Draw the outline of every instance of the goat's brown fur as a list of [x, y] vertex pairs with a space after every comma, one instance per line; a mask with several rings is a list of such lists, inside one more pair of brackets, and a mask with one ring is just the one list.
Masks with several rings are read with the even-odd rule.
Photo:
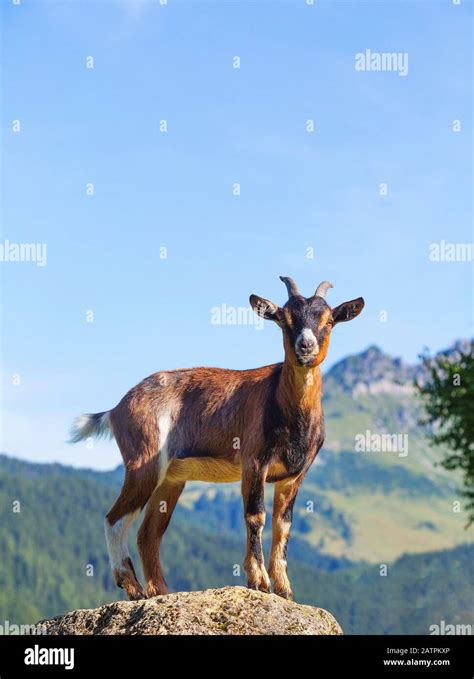
[[[324, 423], [321, 405], [322, 387], [320, 365], [327, 353], [330, 331], [328, 321], [349, 320], [360, 312], [364, 301], [356, 300], [333, 310], [324, 302], [311, 298], [303, 303], [314, 307], [308, 311], [299, 297], [292, 297], [282, 310], [261, 298], [250, 299], [252, 304], [267, 304], [266, 317], [276, 321], [284, 331], [285, 362], [243, 371], [210, 368], [197, 368], [155, 373], [131, 389], [114, 409], [94, 418], [108, 416], [110, 427], [122, 454], [125, 468], [125, 479], [121, 494], [105, 518], [116, 583], [126, 589], [130, 599], [166, 593], [167, 589], [160, 563], [160, 543], [186, 482], [193, 480], [215, 482], [241, 481], [247, 534], [247, 550], [245, 564], [249, 587], [269, 592], [271, 576], [274, 592], [290, 598], [291, 590], [286, 571], [286, 547], [289, 536], [293, 506], [300, 484], [324, 441]], [[138, 534], [138, 543], [146, 584], [145, 592], [137, 579], [133, 565], [124, 545], [129, 523], [146, 505], [146, 512]], [[268, 575], [264, 565], [261, 536], [265, 522], [264, 487], [267, 482], [275, 483], [273, 515], [273, 538]], [[296, 333], [311, 322], [318, 351], [308, 360], [297, 352]]]

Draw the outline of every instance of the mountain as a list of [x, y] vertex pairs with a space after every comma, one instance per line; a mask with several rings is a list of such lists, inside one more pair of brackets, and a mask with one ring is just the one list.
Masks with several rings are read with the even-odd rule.
[[[417, 423], [422, 412], [413, 388], [413, 378], [424, 376], [421, 364], [411, 366], [389, 356], [374, 346], [358, 355], [347, 357], [329, 370], [324, 379], [324, 405], [327, 435], [325, 445], [307, 476], [295, 504], [294, 522], [289, 550], [289, 565], [296, 601], [323, 607], [333, 613], [347, 633], [426, 633], [429, 625], [442, 619], [452, 623], [465, 623], [472, 590], [469, 561], [474, 555], [463, 511], [457, 511], [460, 477], [438, 465], [445, 451], [432, 448]], [[118, 495], [123, 475], [122, 466], [107, 473], [54, 465], [33, 464], [0, 455], [0, 617], [24, 624], [81, 607], [96, 607], [120, 596], [109, 571], [102, 526], [104, 515]], [[245, 533], [239, 484], [220, 485], [189, 483], [184, 492], [164, 540], [163, 558], [169, 583], [174, 590], [193, 590], [245, 584], [242, 567]], [[272, 530], [269, 519], [263, 536], [267, 555]], [[385, 448], [372, 444], [386, 435], [393, 444]], [[271, 515], [271, 485], [267, 489], [268, 519]], [[382, 566], [388, 565], [387, 577], [380, 575]], [[456, 352], [459, 343], [442, 353]]]
[[[34, 464], [0, 455], [0, 563], [0, 619], [28, 621], [85, 606], [93, 607], [119, 597], [121, 593], [117, 588], [110, 572], [103, 531], [103, 518], [118, 494], [122, 483], [123, 469], [110, 473], [74, 469], [57, 464]], [[179, 506], [173, 517], [172, 529], [167, 532], [164, 542], [164, 566], [171, 587], [176, 590], [196, 590], [232, 584], [245, 585], [243, 569], [236, 576], [234, 566], [242, 563], [245, 544], [244, 531], [231, 536], [227, 531], [214, 531], [214, 523], [202, 524], [202, 514]], [[294, 548], [301, 553], [301, 562], [326, 570], [350, 565], [349, 561], [336, 559], [320, 554], [312, 547], [308, 548], [296, 538]], [[139, 564], [135, 546], [135, 535], [130, 535], [130, 544], [135, 564]]]
[[[411, 366], [382, 352], [378, 347], [372, 346], [360, 354], [347, 357], [332, 367], [323, 378], [323, 402], [326, 425], [326, 440], [302, 487], [295, 505], [295, 518], [292, 536], [302, 541], [296, 548], [304, 554], [304, 545], [315, 547], [319, 554], [335, 560], [361, 561], [373, 563], [387, 563], [409, 552], [420, 552], [450, 548], [465, 542], [471, 535], [464, 530], [466, 519], [463, 511], [456, 512], [461, 477], [438, 465], [445, 451], [432, 448], [418, 423], [421, 415], [421, 405], [414, 391], [413, 379], [423, 377], [422, 363]], [[241, 534], [243, 530], [239, 484], [213, 486], [198, 483], [188, 485], [180, 502], [200, 517], [202, 523], [213, 525], [223, 533]], [[379, 439], [387, 435], [395, 444], [392, 450], [357, 449], [356, 442], [374, 436]], [[458, 342], [442, 353], [453, 353], [461, 346]], [[271, 487], [266, 494], [271, 499]]]
[[383, 353], [381, 349], [373, 345], [360, 354], [345, 358], [333, 366], [326, 376], [328, 387], [330, 391], [334, 390], [335, 394], [341, 392], [354, 396], [366, 393], [376, 394], [381, 393], [403, 393], [410, 390], [414, 379], [423, 369], [419, 366], [409, 366], [400, 359], [391, 357]]
[[[32, 624], [46, 617], [56, 616], [77, 608], [93, 608], [123, 598], [123, 592], [117, 589], [110, 573], [102, 525], [103, 516], [120, 489], [120, 480], [113, 474], [74, 469], [57, 465], [34, 465], [0, 456], [0, 599], [0, 619], [13, 625]], [[331, 612], [347, 634], [420, 634], [429, 632], [429, 626], [444, 619], [451, 624], [471, 624], [474, 545], [462, 545], [451, 550], [405, 556], [387, 565], [386, 574], [380, 565], [356, 564], [324, 555], [297, 536], [289, 544], [289, 566], [296, 602], [321, 607]], [[163, 553], [165, 573], [172, 590], [187, 591], [245, 584], [242, 564], [244, 552], [244, 534], [215, 529], [220, 519], [209, 525], [202, 521], [202, 512], [192, 512], [183, 507], [177, 510], [164, 540]], [[130, 537], [131, 550], [136, 566], [138, 562], [133, 536]], [[213, 505], [205, 515], [210, 516]]]

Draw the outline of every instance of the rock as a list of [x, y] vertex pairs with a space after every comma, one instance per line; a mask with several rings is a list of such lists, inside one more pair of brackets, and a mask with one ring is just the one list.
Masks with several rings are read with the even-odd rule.
[[108, 635], [119, 634], [156, 635], [336, 635], [343, 634], [342, 629], [333, 616], [325, 610], [288, 601], [273, 594], [267, 594], [240, 587], [225, 587], [220, 589], [211, 589], [200, 592], [179, 592], [139, 601], [121, 601], [109, 604], [96, 609], [79, 609], [62, 616], [40, 622], [43, 633], [51, 635], [75, 634], [84, 635]]

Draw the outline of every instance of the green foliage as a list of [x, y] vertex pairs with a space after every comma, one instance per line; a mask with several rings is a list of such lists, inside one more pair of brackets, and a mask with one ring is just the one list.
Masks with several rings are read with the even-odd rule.
[[[451, 550], [404, 556], [387, 566], [387, 574], [377, 566], [369, 566], [339, 570], [333, 573], [321, 572], [299, 567], [295, 583], [295, 595], [298, 600], [327, 609], [337, 618], [346, 634], [430, 634], [430, 625], [439, 624], [441, 619], [450, 624], [473, 624], [473, 603], [474, 573], [472, 568], [474, 545], [462, 545]], [[292, 569], [290, 560], [290, 577]]]
[[433, 358], [425, 354], [423, 361], [427, 375], [423, 381], [416, 381], [416, 386], [424, 404], [425, 414], [420, 423], [429, 428], [428, 432], [432, 445], [443, 445], [449, 447], [449, 452], [442, 461], [442, 465], [449, 470], [462, 469], [464, 480], [463, 494], [467, 500], [466, 507], [469, 517], [468, 526], [474, 522], [474, 361], [473, 342], [466, 350], [460, 347], [454, 352], [439, 355]]
[[[123, 597], [110, 574], [103, 532], [103, 517], [117, 495], [121, 484], [121, 474], [117, 472], [103, 474], [53, 465], [32, 465], [0, 456], [0, 623], [27, 624], [77, 608], [94, 607]], [[470, 565], [474, 556], [474, 546], [462, 546], [449, 551], [406, 556], [389, 565], [387, 577], [380, 577], [378, 566], [355, 565], [322, 555], [297, 538], [289, 543], [289, 566], [297, 602], [325, 607], [336, 616], [346, 633], [405, 634], [427, 634], [430, 625], [444, 620], [450, 623], [470, 623], [469, 610], [473, 583]], [[244, 550], [244, 531], [217, 531], [211, 520], [214, 511], [225, 521], [232, 519], [234, 508], [226, 515], [222, 495], [219, 500], [196, 512], [179, 508], [165, 537], [162, 551], [167, 581], [173, 590], [195, 590], [245, 583], [242, 566]], [[133, 534], [130, 540], [132, 556], [138, 566]], [[93, 575], [87, 573], [92, 564]], [[268, 551], [268, 537], [264, 547]]]
[[[88, 477], [82, 472], [56, 473], [54, 467], [51, 476], [43, 473], [36, 476], [24, 465], [26, 473], [22, 475], [12, 475], [0, 470], [0, 518], [2, 529], [0, 536], [0, 620], [8, 619], [15, 624], [27, 623], [40, 618], [59, 614], [74, 608], [94, 607], [124, 596], [116, 586], [109, 567], [103, 530], [103, 518], [118, 494], [121, 485], [119, 479], [115, 486], [109, 486], [107, 478], [103, 483], [95, 472]], [[243, 578], [233, 577], [231, 564], [240, 563], [243, 547], [235, 541], [203, 532], [195, 525], [177, 517], [173, 522], [178, 528], [168, 531], [164, 543], [164, 567], [171, 586], [175, 589], [200, 589], [228, 584], [244, 584]], [[133, 534], [130, 539], [133, 561], [139, 565]], [[15, 513], [13, 503], [21, 510]]]
[[367, 459], [363, 455], [348, 451], [343, 451], [336, 453], [323, 450], [320, 455], [324, 455], [324, 470], [313, 466], [309, 473], [309, 479], [314, 480], [320, 490], [335, 490], [343, 493], [349, 488], [352, 492], [367, 489], [371, 492], [379, 492], [388, 493], [396, 491], [408, 496], [412, 495], [418, 497], [440, 494], [440, 482], [436, 483], [420, 473], [415, 473], [405, 466], [384, 464], [376, 459]]

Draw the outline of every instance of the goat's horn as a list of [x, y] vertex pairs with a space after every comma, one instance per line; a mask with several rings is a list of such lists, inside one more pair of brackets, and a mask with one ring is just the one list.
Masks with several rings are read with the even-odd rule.
[[289, 277], [284, 277], [280, 276], [280, 280], [286, 285], [288, 293], [289, 298], [300, 294], [297, 286], [293, 279]]
[[328, 281], [322, 281], [317, 288], [314, 296], [316, 297], [320, 297], [324, 299], [329, 288], [334, 288], [333, 284]]

